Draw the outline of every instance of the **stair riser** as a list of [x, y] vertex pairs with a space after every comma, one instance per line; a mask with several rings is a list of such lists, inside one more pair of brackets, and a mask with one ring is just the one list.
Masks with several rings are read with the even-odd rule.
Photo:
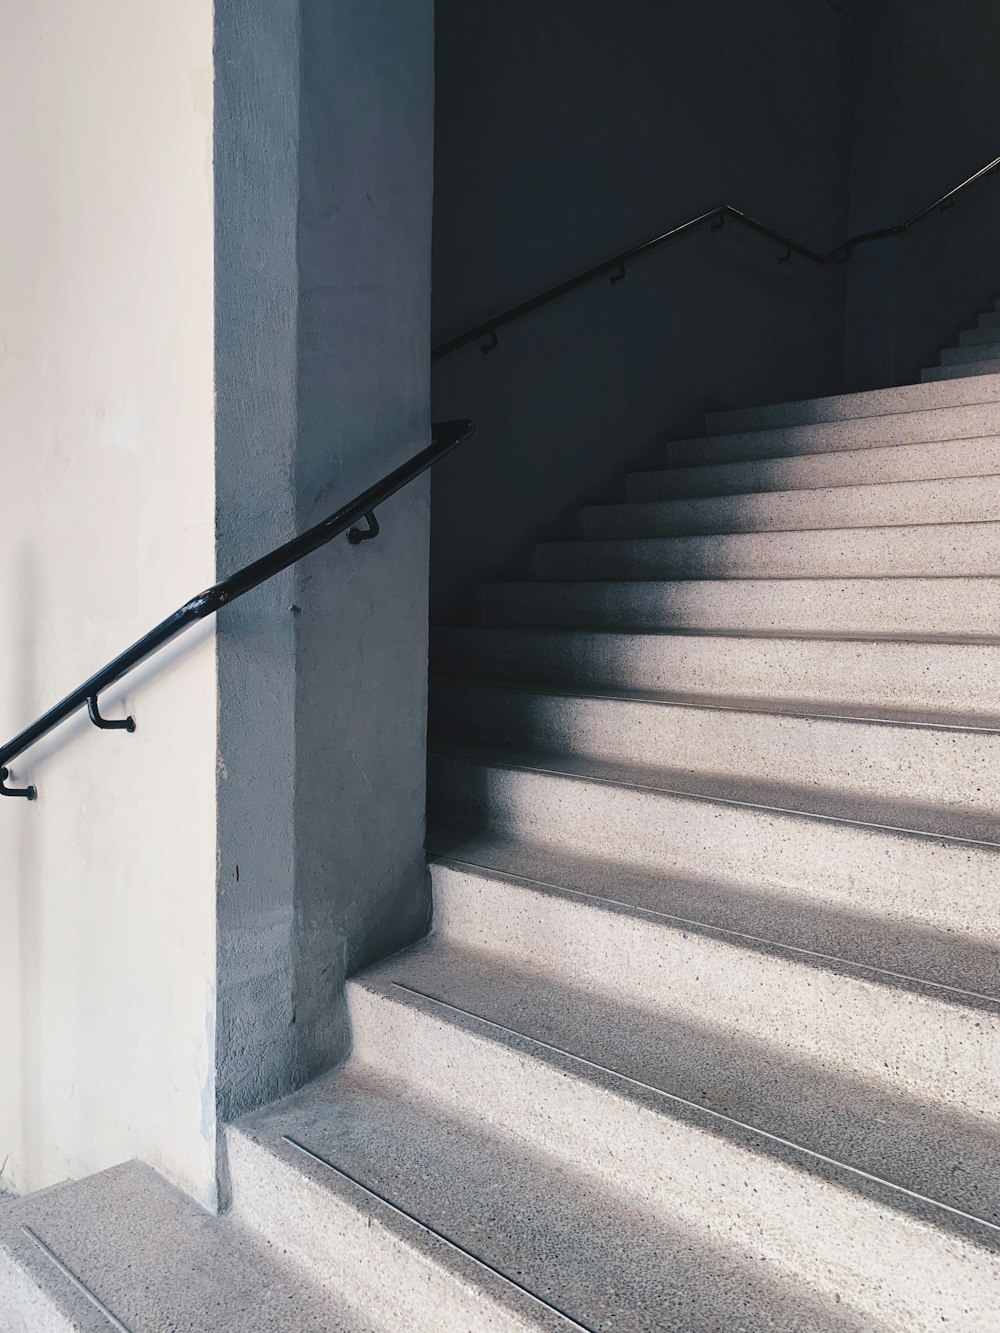
[[579, 511], [582, 536], [595, 539], [625, 536], [674, 536], [722, 533], [939, 525], [1000, 520], [1000, 474], [971, 477], [782, 492], [589, 506]]
[[617, 688], [741, 698], [805, 700], [845, 707], [858, 705], [921, 709], [940, 713], [1000, 715], [1000, 646], [977, 644], [871, 642], [852, 640], [690, 635], [621, 634], [580, 631], [453, 628], [433, 631], [431, 665], [436, 671], [509, 678], [555, 685]]
[[670, 468], [665, 453], [662, 469], [629, 474], [626, 484], [626, 498], [635, 501], [651, 501], [859, 485], [882, 484], [951, 477], [974, 477], [1000, 474], [1000, 439], [971, 439], [807, 455], [691, 468]]
[[290, 1254], [316, 1278], [367, 1313], [373, 1322], [394, 1329], [439, 1329], [460, 1333], [479, 1327], [522, 1333], [544, 1329], [559, 1333], [565, 1322], [540, 1312], [537, 1318], [518, 1314], [497, 1301], [490, 1277], [473, 1267], [462, 1281], [447, 1264], [437, 1261], [442, 1247], [421, 1243], [425, 1234], [419, 1226], [408, 1227], [404, 1220], [387, 1225], [378, 1204], [307, 1159], [296, 1160], [294, 1148], [281, 1157], [233, 1127], [226, 1130], [229, 1169], [233, 1190], [233, 1218], [262, 1236], [279, 1253]]
[[831, 789], [856, 796], [918, 801], [992, 816], [1000, 783], [1000, 735], [798, 717], [720, 709], [675, 707], [622, 699], [593, 699], [436, 682], [431, 694], [431, 732], [438, 741], [492, 741], [613, 762], [786, 783], [816, 793]]
[[891, 1311], [909, 1329], [930, 1329], [951, 1318], [960, 1323], [970, 1299], [991, 1309], [1000, 1296], [995, 1260], [966, 1243], [797, 1170], [775, 1157], [671, 1115], [654, 1092], [632, 1097], [610, 1078], [576, 1076], [576, 1069], [490, 1039], [469, 1022], [461, 1026], [402, 1004], [351, 982], [350, 1007], [355, 1040], [369, 1062], [411, 1082], [417, 1095], [446, 1101], [455, 1113], [489, 1121], [496, 1130], [527, 1140], [577, 1167], [581, 1162], [580, 1126], [586, 1125], [586, 1167], [594, 1175], [710, 1243], [731, 1247], [829, 1295], [849, 1292], [851, 1303], [869, 1312], [876, 1324], [882, 1311]]
[[991, 313], [979, 316], [976, 329], [962, 331], [959, 336], [959, 345], [968, 346], [986, 343], [1000, 343], [1000, 319], [995, 311]]
[[[870, 913], [976, 941], [984, 947], [1000, 947], [1000, 908], [991, 882], [1000, 868], [1000, 850], [979, 844], [954, 842], [774, 810], [698, 799], [661, 791], [482, 763], [450, 755], [432, 754], [430, 765], [431, 808], [437, 822], [555, 847], [576, 856], [606, 857], [610, 849], [621, 849], [622, 860], [653, 872], [715, 878], [766, 890], [777, 884], [808, 892], [817, 905]], [[988, 993], [1000, 994], [1000, 978]]]
[[978, 338], [970, 340], [963, 334], [958, 347], [944, 348], [941, 353], [941, 365], [954, 365], [1000, 358], [1000, 332], [993, 330], [993, 337], [989, 339]]
[[948, 365], [925, 369], [922, 373], [922, 381], [927, 384], [986, 375], [1000, 375], [1000, 359], [990, 359], [976, 361], [959, 365]]
[[479, 606], [482, 623], [624, 629], [776, 632], [787, 636], [801, 633], [995, 635], [1000, 624], [1000, 581], [993, 579], [858, 579], [850, 580], [791, 579], [742, 581], [539, 583], [486, 585], [480, 592]]
[[[837, 529], [814, 532], [778, 532], [670, 538], [649, 531], [615, 538], [541, 544], [534, 550], [534, 573], [541, 580], [718, 579], [814, 579], [920, 577], [988, 577], [1000, 574], [1000, 523]], [[664, 526], [643, 506], [649, 516], [643, 522], [638, 515], [626, 514], [620, 526], [651, 529]]]
[[578, 897], [544, 893], [438, 865], [432, 867], [435, 901], [435, 927], [450, 943], [483, 950], [517, 968], [558, 978], [560, 983], [647, 1011], [669, 1033], [671, 1023], [691, 1024], [749, 1043], [771, 1043], [782, 1058], [830, 1071], [932, 1104], [943, 1103], [987, 1119], [1000, 1119], [1000, 1099], [993, 1074], [1000, 1056], [1000, 1017], [853, 976], [807, 966], [784, 954], [759, 952], [685, 926], [600, 908]]
[[[879, 418], [889, 424], [886, 418], [905, 415], [928, 417], [942, 410], [955, 410], [967, 405], [995, 403], [1000, 399], [1000, 382], [985, 382], [968, 385], [908, 385], [756, 407], [708, 413], [706, 418], [708, 433], [714, 436], [736, 432], [769, 430], [778, 427], [827, 422], [849, 422], [857, 426], [862, 418]], [[940, 438], [950, 438], [946, 431]]]
[[752, 460], [794, 457], [844, 451], [851, 452], [913, 444], [996, 436], [1000, 431], [1000, 403], [974, 403], [970, 405], [854, 420], [806, 423], [671, 442], [666, 447], [666, 456], [671, 466], [699, 466]]

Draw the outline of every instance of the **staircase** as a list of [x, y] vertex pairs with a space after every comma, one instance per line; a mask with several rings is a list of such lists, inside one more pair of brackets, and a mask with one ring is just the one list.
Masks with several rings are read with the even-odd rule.
[[[1000, 1328], [1000, 815], [1000, 304], [919, 385], [710, 416], [707, 438], [677, 442], [624, 481], [619, 498], [580, 511], [580, 539], [539, 545], [531, 579], [483, 587], [476, 626], [441, 629], [434, 635], [430, 767], [434, 933], [349, 983], [354, 1055], [343, 1069], [227, 1132], [232, 1213], [193, 1221], [154, 1175], [137, 1164], [0, 1209], [0, 1254], [20, 1292], [51, 1320], [12, 1327], [102, 1329], [98, 1306], [133, 1333], [184, 1328], [398, 1330], [614, 1330], [979, 1330]], [[172, 1293], [162, 1235], [177, 1233], [191, 1275]], [[150, 1232], [128, 1280], [107, 1277], [121, 1247]], [[155, 1227], [135, 1227], [137, 1193], [171, 1215]], [[89, 1188], [87, 1239], [66, 1220]], [[210, 1293], [213, 1306], [184, 1324], [169, 1301], [197, 1311]]]

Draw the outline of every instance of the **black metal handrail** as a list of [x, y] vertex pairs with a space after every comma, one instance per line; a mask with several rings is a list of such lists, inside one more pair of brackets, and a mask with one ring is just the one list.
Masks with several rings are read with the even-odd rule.
[[724, 203], [702, 213], [648, 240], [579, 273], [575, 276], [512, 307], [435, 347], [432, 352], [432, 360], [437, 360], [469, 344], [485, 338], [491, 340], [481, 347], [485, 354], [498, 346], [497, 330], [603, 276], [611, 275], [612, 284], [624, 278], [628, 264], [707, 224], [715, 231], [729, 218], [751, 231], [784, 247], [778, 262], [786, 262], [794, 253], [820, 267], [844, 261], [858, 246], [904, 233], [935, 210], [949, 207], [957, 195], [981, 179], [1000, 170], [1000, 158], [998, 156], [947, 192], [899, 223], [852, 236], [828, 253], [818, 252], [786, 236], [731, 205]]
[[[99, 696], [180, 634], [259, 586], [346, 531], [350, 541], [356, 544], [377, 536], [379, 529], [374, 510], [472, 435], [475, 426], [468, 420], [459, 420], [433, 425], [431, 444], [326, 519], [187, 602], [2, 747], [0, 751], [0, 795], [35, 800], [37, 792], [34, 786], [15, 789], [6, 787], [10, 762], [85, 706], [93, 723], [99, 728], [135, 731], [134, 719], [106, 720], [99, 711]], [[365, 518], [366, 528], [353, 526]]]

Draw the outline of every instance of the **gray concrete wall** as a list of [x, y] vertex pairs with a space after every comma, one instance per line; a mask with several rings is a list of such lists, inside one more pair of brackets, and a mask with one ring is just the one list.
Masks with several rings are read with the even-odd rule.
[[[724, 198], [816, 248], [831, 247], [845, 235], [851, 34], [847, 14], [822, 0], [792, 5], [780, 0], [750, 6], [735, 0], [682, 8], [641, 0], [610, 7], [595, 0], [514, 1], [498, 7], [437, 0], [437, 149], [434, 251], [434, 335], [438, 341]], [[435, 415], [471, 415], [479, 426], [475, 441], [435, 471], [433, 524], [433, 615], [440, 620], [462, 615], [470, 590], [482, 577], [517, 569], [525, 546], [661, 438], [699, 431], [704, 409], [837, 390], [842, 374], [843, 273], [811, 271], [798, 261], [777, 267], [775, 248], [726, 230], [702, 234], [641, 263], [613, 288], [603, 281], [501, 334], [501, 348], [486, 358], [473, 346], [434, 367]]]
[[[217, 0], [215, 8], [216, 486], [217, 562], [222, 577], [296, 533], [295, 470], [297, 415], [299, 0]], [[295, 575], [289, 571], [228, 609], [217, 620], [218, 689], [217, 1094], [220, 1120], [280, 1096], [294, 1085], [295, 711]]]
[[[288, 0], [278, 3], [218, 5], [217, 183], [219, 422], [219, 561], [225, 570], [320, 519], [427, 443], [429, 432], [430, 247], [433, 110], [433, 10], [430, 0]], [[417, 484], [383, 507], [381, 538], [354, 548], [343, 538], [220, 619], [219, 1110], [225, 1120], [296, 1087], [347, 1054], [341, 987], [348, 972], [417, 938], [429, 921], [429, 897], [423, 860], [428, 539], [428, 487]]]
[[[1000, 154], [1000, 113], [995, 90], [1000, 31], [1000, 8], [990, 0], [958, 0], [945, 6], [929, 0], [862, 0], [859, 10], [858, 68], [855, 91], [851, 210], [852, 229], [905, 218]], [[862, 388], [916, 379], [921, 366], [936, 362], [939, 346], [951, 340], [1000, 289], [1000, 262], [995, 241], [1000, 223], [1000, 177], [993, 177], [898, 241], [879, 242], [852, 262], [845, 332], [847, 387]]]

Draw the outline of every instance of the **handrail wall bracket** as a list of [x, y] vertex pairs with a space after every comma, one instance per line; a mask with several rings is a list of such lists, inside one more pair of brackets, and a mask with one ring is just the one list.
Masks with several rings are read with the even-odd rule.
[[[131, 716], [119, 720], [105, 719], [98, 708], [100, 695], [185, 631], [277, 575], [345, 532], [353, 544], [377, 537], [380, 529], [375, 514], [376, 508], [455, 449], [474, 433], [474, 424], [466, 419], [434, 424], [431, 443], [332, 515], [190, 600], [0, 748], [0, 796], [36, 800], [37, 792], [34, 785], [19, 789], [7, 786], [8, 764], [84, 707], [96, 728], [134, 732], [137, 726]], [[364, 518], [367, 528], [354, 526]]]

